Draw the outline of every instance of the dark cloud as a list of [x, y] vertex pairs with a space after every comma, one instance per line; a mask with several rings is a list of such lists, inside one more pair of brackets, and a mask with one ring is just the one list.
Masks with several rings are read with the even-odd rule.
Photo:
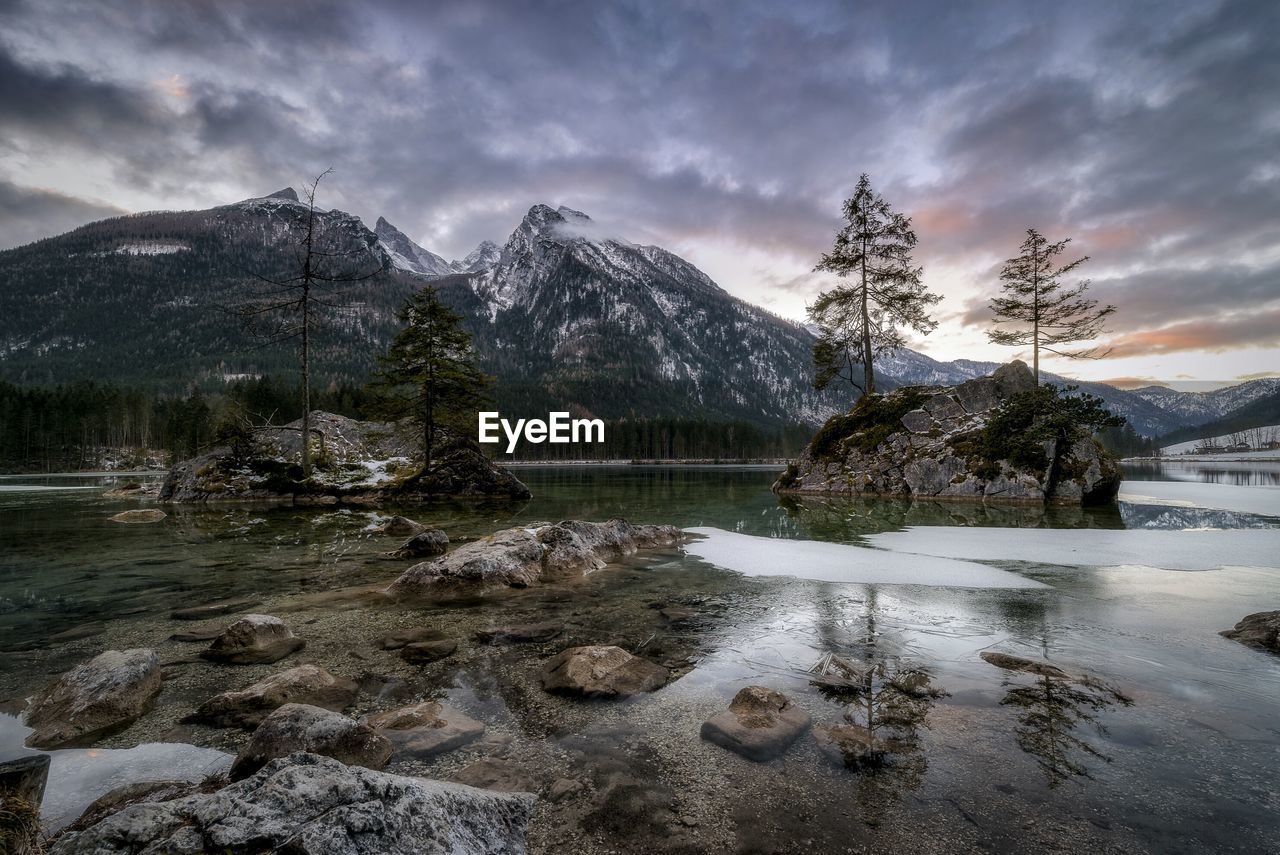
[[[728, 239], [786, 260], [786, 275], [760, 271], [752, 286], [786, 301], [811, 296], [823, 279], [802, 274], [829, 244], [842, 200], [862, 170], [916, 222], [926, 277], [945, 269], [962, 284], [944, 310], [972, 324], [987, 322], [975, 289], [994, 290], [998, 268], [1031, 225], [1089, 255], [1098, 297], [1121, 307], [1114, 324], [1121, 337], [1205, 319], [1230, 326], [1243, 302], [1264, 306], [1280, 298], [1274, 262], [1280, 246], [1280, 50], [1280, 5], [1268, 0], [1057, 4], [986, 2], [911, 4], [880, 2], [727, 3], [377, 2], [146, 2], [53, 0], [42, 4], [0, 5], [6, 36], [0, 36], [0, 145], [35, 161], [42, 148], [73, 149], [128, 192], [214, 204], [294, 183], [334, 165], [325, 200], [372, 221], [381, 214], [434, 251], [458, 257], [482, 239], [502, 239], [532, 203], [545, 201], [579, 208], [639, 239], [685, 246]], [[0, 178], [35, 184], [12, 170]], [[0, 243], [14, 243], [9, 218]]]
[[90, 221], [127, 213], [123, 210], [105, 204], [84, 200], [37, 188], [22, 187], [0, 179], [0, 234], [3, 238], [0, 249], [6, 249], [32, 242], [41, 238], [62, 233]]

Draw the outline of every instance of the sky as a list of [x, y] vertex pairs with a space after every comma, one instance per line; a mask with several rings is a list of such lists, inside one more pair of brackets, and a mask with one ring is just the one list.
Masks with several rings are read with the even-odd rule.
[[530, 206], [540, 202], [583, 210], [620, 237], [664, 247], [690, 260], [735, 295], [795, 320], [831, 278], [811, 271], [839, 227], [841, 204], [863, 171], [894, 207], [913, 218], [925, 283], [941, 296], [937, 330], [914, 346], [936, 358], [1008, 359], [1019, 353], [985, 341], [999, 269], [1032, 226], [1052, 239], [1071, 238], [1068, 259], [1083, 255], [1094, 298], [1118, 306], [1105, 339], [1109, 357], [1085, 362], [1048, 359], [1044, 366], [1061, 374], [1126, 383], [1212, 384], [1280, 374], [1280, 5], [1276, 2], [793, 2], [316, 2], [0, 0], [0, 248], [15, 246], [123, 211], [206, 208], [296, 185], [332, 166], [319, 202], [360, 215], [370, 225], [382, 215], [422, 245], [456, 259], [487, 238], [502, 243]]

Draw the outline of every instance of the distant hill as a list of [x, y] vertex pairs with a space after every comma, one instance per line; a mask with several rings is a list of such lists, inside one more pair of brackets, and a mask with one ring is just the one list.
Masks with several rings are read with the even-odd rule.
[[1253, 428], [1267, 427], [1280, 424], [1280, 388], [1275, 391], [1257, 398], [1231, 411], [1225, 416], [1197, 425], [1177, 429], [1161, 437], [1161, 445], [1166, 447], [1181, 443], [1200, 439], [1221, 437]]

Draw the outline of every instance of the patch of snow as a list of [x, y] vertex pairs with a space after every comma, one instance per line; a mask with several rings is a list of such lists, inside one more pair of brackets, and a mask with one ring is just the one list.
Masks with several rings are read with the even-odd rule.
[[184, 244], [153, 241], [122, 244], [115, 249], [116, 254], [125, 254], [137, 256], [150, 256], [172, 254], [186, 251], [190, 251], [190, 247]]
[[1208, 570], [1231, 566], [1241, 566], [1280, 569], [1280, 536], [1272, 529], [1224, 530], [1146, 530], [1046, 529], [936, 526], [912, 526], [903, 531], [875, 534], [865, 537], [871, 545], [903, 555], [935, 556], [972, 561], [1013, 561], [1053, 565], [1111, 567], [1120, 565], [1153, 567], [1166, 570]]
[[704, 539], [685, 544], [683, 551], [715, 565], [749, 576], [791, 576], [818, 581], [860, 584], [898, 584], [942, 587], [1031, 589], [1049, 587], [1042, 583], [1005, 570], [946, 557], [924, 560], [917, 556], [845, 544], [752, 536], [706, 527], [686, 529], [691, 533], [703, 535]]
[[1246, 486], [1184, 481], [1126, 481], [1122, 482], [1119, 500], [1125, 502], [1230, 511], [1280, 517], [1280, 487], [1260, 486]]

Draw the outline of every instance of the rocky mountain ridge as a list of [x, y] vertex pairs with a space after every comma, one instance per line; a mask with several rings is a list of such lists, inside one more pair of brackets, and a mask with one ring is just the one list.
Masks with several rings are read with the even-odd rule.
[[[450, 262], [415, 243], [382, 217], [371, 231], [356, 216], [337, 210], [318, 211], [319, 225], [361, 270], [387, 267], [386, 273], [332, 293], [333, 308], [319, 315], [314, 343], [315, 374], [321, 382], [363, 382], [397, 327], [396, 314], [407, 295], [429, 283], [464, 316], [487, 371], [499, 377], [498, 404], [525, 413], [562, 409], [609, 418], [665, 416], [815, 425], [852, 405], [850, 389], [818, 393], [810, 387], [812, 331], [735, 298], [693, 265], [660, 247], [640, 245], [606, 233], [583, 211], [534, 205], [502, 245], [484, 241], [464, 259]], [[107, 219], [0, 255], [0, 380], [48, 386], [87, 378], [173, 391], [197, 383], [208, 389], [238, 376], [293, 376], [297, 364], [290, 346], [265, 348], [239, 325], [233, 311], [253, 288], [257, 276], [287, 272], [303, 207], [294, 191], [287, 190], [203, 211], [157, 212]], [[1280, 380], [1259, 380], [1211, 393], [1178, 393], [1155, 386], [1129, 392], [1098, 383], [1079, 384], [1133, 424], [1138, 433], [1152, 436], [1217, 418], [1280, 386]], [[882, 357], [877, 367], [884, 389], [913, 384], [951, 385], [989, 373], [996, 365], [969, 360], [943, 362], [905, 348]]]

